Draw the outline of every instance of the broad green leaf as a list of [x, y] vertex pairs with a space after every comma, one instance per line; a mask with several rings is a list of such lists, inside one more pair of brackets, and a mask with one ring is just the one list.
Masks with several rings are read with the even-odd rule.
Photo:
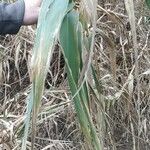
[[[31, 75], [32, 85], [31, 102], [33, 99], [33, 105], [32, 126], [32, 141], [33, 139], [32, 146], [32, 150], [33, 148], [36, 125], [36, 118], [38, 114], [39, 109], [42, 96], [43, 93], [45, 80], [48, 69], [52, 54], [54, 45], [62, 22], [65, 15], [66, 14], [69, 0], [44, 0], [42, 3], [39, 19], [38, 23], [36, 39], [35, 38], [35, 43], [33, 51], [33, 55], [31, 63]], [[26, 140], [28, 139], [24, 139], [22, 150], [26, 150]], [[28, 132], [28, 126], [26, 123], [26, 128], [25, 132]]]
[[[67, 61], [68, 65], [69, 63], [70, 68], [75, 68], [72, 70], [72, 74], [76, 84], [77, 84], [79, 75], [80, 67], [81, 63], [80, 56], [80, 52], [78, 48], [79, 46], [78, 41], [78, 37], [77, 39], [78, 33], [77, 34], [78, 28], [79, 19], [78, 21], [79, 15], [77, 13], [73, 12], [67, 14], [63, 22], [63, 24], [61, 28], [61, 32], [63, 32], [60, 37], [61, 42], [63, 39], [63, 46], [62, 44], [63, 50], [65, 46], [65, 50], [64, 53], [66, 58], [68, 58]], [[71, 36], [72, 37], [68, 36], [69, 33]]]
[[83, 82], [83, 85], [78, 90], [78, 85], [79, 75], [83, 65], [82, 64], [81, 54], [83, 50], [83, 37], [82, 32], [83, 32], [81, 23], [79, 21], [79, 14], [74, 10], [73, 10], [67, 14], [62, 24], [62, 26], [60, 32], [60, 43], [62, 47], [67, 67], [67, 71], [69, 84], [72, 95], [74, 99], [73, 98], [74, 105], [80, 125], [81, 128], [86, 138], [89, 143], [89, 148], [92, 149], [97, 150], [101, 150], [101, 148], [99, 140], [96, 133], [95, 128], [92, 121], [91, 116], [89, 112], [89, 106], [87, 102], [88, 100], [88, 93], [86, 85], [86, 82]]

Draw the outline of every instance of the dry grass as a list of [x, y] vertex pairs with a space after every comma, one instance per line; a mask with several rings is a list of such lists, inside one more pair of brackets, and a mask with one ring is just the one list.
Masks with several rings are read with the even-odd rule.
[[[132, 39], [131, 28], [129, 22], [128, 16], [126, 12], [123, 0], [105, 0], [107, 1], [99, 0], [97, 26], [97, 31], [95, 41], [95, 48], [93, 58], [93, 64], [96, 69], [97, 76], [102, 87], [104, 127], [102, 128], [103, 134], [104, 145], [107, 150], [111, 149], [116, 150], [150, 150], [150, 101], [150, 89], [149, 85], [150, 71], [150, 44], [149, 40], [150, 36], [149, 30], [150, 26], [148, 22], [150, 12], [145, 6], [142, 1], [138, 0], [134, 1], [135, 9], [136, 25], [138, 55], [139, 73], [138, 77], [140, 85], [140, 90], [138, 91], [134, 73], [135, 65], [134, 49]], [[28, 70], [30, 64], [31, 52], [35, 31], [35, 27], [23, 27], [17, 36], [11, 36], [1, 37], [0, 52], [0, 69], [2, 65], [2, 71], [0, 71], [0, 124], [0, 149], [5, 149], [9, 150], [16, 149], [20, 144], [23, 131], [23, 124], [26, 107], [28, 101], [27, 96], [30, 90], [30, 84]], [[87, 149], [82, 135], [79, 131], [79, 127], [75, 119], [76, 115], [73, 110], [71, 99], [67, 84], [63, 58], [58, 46], [57, 45], [53, 55], [53, 60], [51, 64], [45, 85], [45, 90], [42, 101], [42, 105], [38, 119], [36, 142], [37, 149], [67, 150], [72, 149], [76, 150], [83, 149]], [[93, 113], [93, 121], [97, 113], [95, 110]], [[91, 94], [91, 98], [95, 102], [95, 97]], [[30, 148], [30, 137], [28, 140], [28, 145]], [[93, 105], [91, 106], [95, 108], [97, 106]], [[47, 111], [51, 108], [52, 111]]]

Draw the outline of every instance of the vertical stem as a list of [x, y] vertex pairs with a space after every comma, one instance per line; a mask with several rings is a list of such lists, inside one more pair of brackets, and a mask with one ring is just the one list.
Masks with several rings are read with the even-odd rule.
[[[140, 120], [140, 87], [139, 72], [138, 54], [138, 47], [137, 40], [136, 27], [135, 18], [134, 9], [134, 5], [133, 0], [125, 0], [125, 5], [129, 16], [129, 20], [131, 25], [132, 36], [133, 40], [134, 56], [135, 60], [135, 74], [134, 72], [136, 82], [137, 84], [136, 83], [137, 95], [137, 106], [138, 122], [138, 136], [139, 136]], [[138, 137], [137, 145], [137, 149], [139, 149], [139, 139]]]

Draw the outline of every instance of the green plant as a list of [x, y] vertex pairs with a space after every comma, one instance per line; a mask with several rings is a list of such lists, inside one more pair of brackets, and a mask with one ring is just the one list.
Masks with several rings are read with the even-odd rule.
[[[66, 65], [66, 69], [68, 76], [68, 81], [72, 95], [73, 102], [82, 131], [86, 138], [88, 145], [90, 149], [98, 150], [102, 149], [96, 130], [92, 120], [92, 116], [90, 113], [90, 103], [88, 86], [87, 77], [88, 71], [91, 65], [91, 59], [93, 50], [94, 42], [94, 38], [96, 26], [96, 7], [97, 5], [96, 0], [93, 1], [89, 0], [85, 0], [81, 2], [81, 10], [77, 9], [73, 0], [45, 0], [42, 4], [40, 15], [37, 28], [37, 33], [34, 46], [32, 59], [31, 66], [31, 74], [32, 88], [30, 93], [28, 106], [26, 119], [25, 124], [25, 132], [22, 146], [22, 150], [26, 149], [26, 144], [28, 133], [29, 126], [30, 122], [30, 115], [32, 111], [32, 150], [34, 146], [36, 126], [36, 118], [37, 118], [41, 102], [42, 95], [43, 93], [45, 80], [51, 58], [56, 41], [59, 39], [63, 54], [65, 59]], [[83, 53], [85, 53], [85, 49], [88, 54], [85, 60], [82, 57]], [[88, 28], [88, 24], [91, 24], [93, 27], [92, 33]], [[93, 14], [90, 14], [92, 10]]]
[[149, 9], [150, 7], [150, 0], [145, 0], [145, 1], [147, 5]]

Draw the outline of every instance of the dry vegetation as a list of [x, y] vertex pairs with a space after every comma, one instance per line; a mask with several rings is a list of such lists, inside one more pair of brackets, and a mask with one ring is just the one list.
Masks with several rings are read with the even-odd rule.
[[[97, 27], [95, 41], [95, 48], [93, 56], [93, 63], [99, 82], [101, 85], [100, 89], [102, 93], [100, 102], [97, 102], [95, 97], [91, 90], [91, 99], [92, 101], [91, 108], [96, 127], [99, 123], [101, 126], [100, 137], [103, 141], [105, 150], [150, 150], [150, 93], [149, 81], [150, 75], [150, 23], [149, 25], [150, 12], [145, 5], [143, 0], [134, 0], [135, 9], [137, 41], [139, 72], [137, 78], [135, 72], [135, 57], [132, 33], [127, 13], [125, 9], [124, 0], [98, 0], [98, 10]], [[29, 76], [29, 70], [31, 55], [31, 49], [33, 48], [35, 33], [35, 27], [23, 27], [17, 35], [1, 37], [0, 50], [0, 149], [12, 150], [16, 150], [20, 144], [23, 133], [23, 122], [25, 118], [25, 113], [29, 94], [31, 87]], [[74, 150], [87, 149], [84, 137], [80, 131], [75, 117], [76, 115], [71, 100], [70, 92], [67, 83], [66, 74], [64, 64], [64, 60], [58, 45], [57, 45], [54, 52], [45, 84], [45, 89], [40, 110], [38, 117], [36, 133], [36, 139], [35, 143], [36, 149], [44, 150], [48, 149], [53, 150]], [[97, 105], [102, 105], [101, 109], [102, 113], [97, 112]], [[30, 136], [27, 143], [29, 148], [31, 145], [31, 139]], [[99, 117], [98, 122], [94, 119]]]

